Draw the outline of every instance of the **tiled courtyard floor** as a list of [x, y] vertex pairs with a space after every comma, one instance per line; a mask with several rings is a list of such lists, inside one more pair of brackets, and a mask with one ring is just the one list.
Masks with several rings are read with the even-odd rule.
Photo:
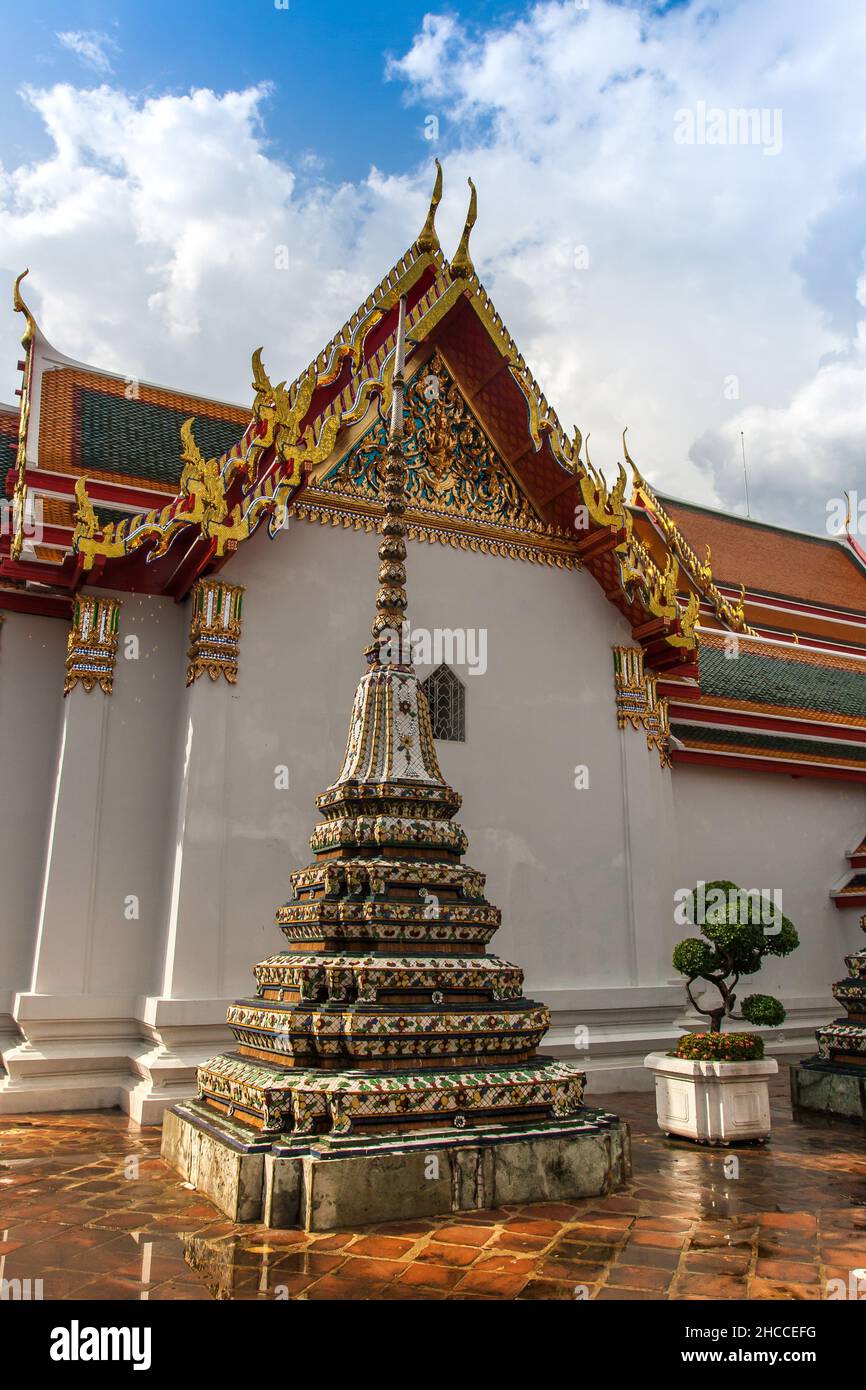
[[[591, 1100], [624, 1115], [632, 1125], [634, 1176], [627, 1188], [606, 1198], [508, 1209], [314, 1236], [231, 1224], [206, 1200], [187, 1189], [159, 1157], [159, 1129], [134, 1127], [119, 1111], [0, 1117], [0, 1279], [41, 1280], [43, 1299], [575, 1299], [820, 1299], [830, 1279], [849, 1281], [851, 1269], [866, 1267], [866, 1139], [854, 1125], [793, 1122], [784, 1068], [775, 1085], [773, 1138], [768, 1146], [715, 1150], [663, 1138], [656, 1129], [652, 1094], [591, 1095]], [[725, 1176], [732, 1157], [738, 1161], [738, 1176]]]

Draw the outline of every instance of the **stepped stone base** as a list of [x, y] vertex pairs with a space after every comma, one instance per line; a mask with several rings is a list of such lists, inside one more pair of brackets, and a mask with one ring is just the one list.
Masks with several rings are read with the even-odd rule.
[[815, 1057], [806, 1060], [791, 1069], [791, 1094], [794, 1111], [817, 1112], [866, 1124], [866, 1065], [847, 1065]]
[[161, 1155], [234, 1222], [260, 1221], [271, 1227], [321, 1231], [537, 1201], [564, 1200], [606, 1194], [626, 1180], [631, 1170], [628, 1124], [611, 1114], [586, 1108], [572, 1118], [516, 1128], [503, 1124], [480, 1125], [459, 1136], [439, 1130], [392, 1137], [364, 1136], [277, 1138], [261, 1134], [222, 1116], [196, 1101], [165, 1112]]

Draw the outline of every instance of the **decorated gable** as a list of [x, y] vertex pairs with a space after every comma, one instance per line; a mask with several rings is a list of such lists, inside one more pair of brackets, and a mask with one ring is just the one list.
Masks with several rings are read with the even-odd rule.
[[[405, 447], [409, 533], [414, 539], [443, 541], [464, 547], [534, 558], [554, 557], [554, 564], [575, 564], [575, 538], [542, 520], [501, 459], [499, 453], [468, 404], [440, 351], [436, 351], [417, 372], [407, 388], [405, 410]], [[379, 418], [309, 487], [294, 511], [311, 519], [364, 526], [380, 514], [387, 435], [386, 421]]]

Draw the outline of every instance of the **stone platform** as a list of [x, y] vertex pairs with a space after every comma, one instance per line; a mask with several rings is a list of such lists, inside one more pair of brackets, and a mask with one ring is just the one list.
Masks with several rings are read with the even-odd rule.
[[866, 1066], [847, 1065], [815, 1057], [806, 1060], [791, 1068], [791, 1100], [795, 1115], [799, 1112], [819, 1112], [823, 1114], [866, 1124]]
[[165, 1113], [161, 1155], [233, 1221], [318, 1232], [391, 1221], [441, 1216], [527, 1202], [563, 1201], [608, 1194], [628, 1179], [632, 1168], [628, 1124], [606, 1111], [586, 1109], [571, 1118], [512, 1128], [505, 1124], [478, 1125], [467, 1135], [439, 1130], [400, 1136], [329, 1136], [289, 1139], [260, 1134], [215, 1113], [202, 1103], [190, 1102]]

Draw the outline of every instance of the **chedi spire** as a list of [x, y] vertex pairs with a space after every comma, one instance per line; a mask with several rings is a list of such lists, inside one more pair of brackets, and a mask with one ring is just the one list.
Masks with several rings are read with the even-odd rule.
[[[237, 1210], [222, 1178], [206, 1179], [193, 1155], [197, 1133], [205, 1146], [217, 1139], [234, 1155], [271, 1147], [264, 1177], [234, 1159], [237, 1182], [261, 1186], [261, 1214], [270, 1224], [326, 1229], [352, 1218], [365, 1221], [605, 1190], [628, 1164], [624, 1130], [615, 1118], [583, 1109], [584, 1074], [576, 1063], [536, 1056], [551, 1019], [547, 1007], [523, 996], [523, 971], [487, 950], [502, 915], [484, 896], [484, 874], [462, 862], [469, 842], [454, 818], [462, 802], [440, 771], [427, 704], [411, 661], [406, 630], [405, 464], [402, 447], [406, 301], [399, 299], [376, 610], [365, 672], [355, 694], [344, 761], [335, 781], [316, 799], [321, 818], [310, 839], [315, 862], [290, 874], [291, 894], [275, 916], [289, 947], [255, 966], [256, 996], [235, 1002], [226, 1014], [236, 1048], [199, 1068], [199, 1101], [175, 1109], [166, 1120], [164, 1152], [232, 1214]], [[418, 1165], [431, 1147], [443, 1154], [436, 1184], [421, 1180]], [[601, 1146], [584, 1173], [583, 1140]], [[508, 1145], [522, 1145], [515, 1164]]]

